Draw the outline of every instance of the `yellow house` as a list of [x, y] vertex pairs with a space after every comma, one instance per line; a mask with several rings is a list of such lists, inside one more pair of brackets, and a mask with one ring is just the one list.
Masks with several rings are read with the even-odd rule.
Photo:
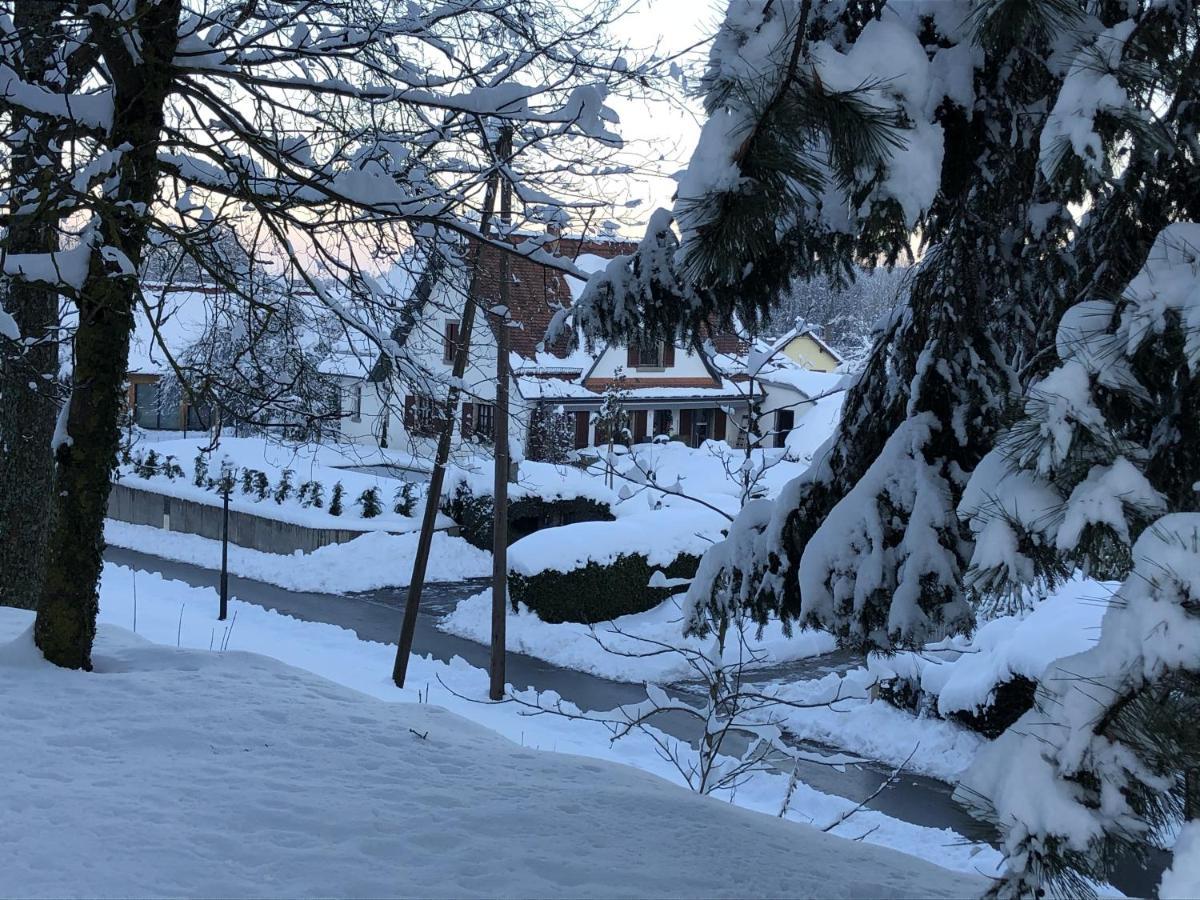
[[779, 352], [803, 368], [818, 372], [833, 372], [842, 362], [842, 358], [811, 329], [795, 330], [775, 343], [779, 348]]

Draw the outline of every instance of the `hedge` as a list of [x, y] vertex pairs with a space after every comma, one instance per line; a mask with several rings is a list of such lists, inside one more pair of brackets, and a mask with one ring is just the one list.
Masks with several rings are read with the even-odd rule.
[[[548, 500], [532, 495], [508, 501], [508, 544], [512, 543], [540, 528], [585, 521], [611, 521], [615, 519], [608, 504], [587, 498], [569, 498]], [[443, 501], [441, 510], [459, 525], [461, 536], [474, 546], [487, 551], [492, 550], [494, 502], [490, 495], [477, 496], [464, 484], [460, 484], [452, 495]], [[521, 526], [530, 519], [537, 524], [531, 528]]]
[[996, 686], [988, 703], [978, 710], [955, 710], [943, 716], [937, 709], [937, 697], [928, 695], [912, 679], [900, 677], [879, 682], [878, 692], [879, 698], [892, 705], [917, 715], [925, 715], [953, 720], [990, 739], [995, 739], [1034, 706], [1037, 683], [1019, 674], [1008, 680], [1000, 683]]
[[678, 588], [650, 588], [649, 583], [654, 572], [661, 570], [669, 578], [693, 578], [699, 565], [699, 556], [680, 554], [668, 567], [652, 566], [643, 554], [622, 554], [606, 565], [590, 561], [585, 566], [566, 573], [548, 569], [534, 575], [523, 575], [512, 571], [508, 573], [509, 592], [514, 609], [522, 602], [545, 622], [556, 623], [569, 621], [593, 624], [652, 609], [677, 592]]

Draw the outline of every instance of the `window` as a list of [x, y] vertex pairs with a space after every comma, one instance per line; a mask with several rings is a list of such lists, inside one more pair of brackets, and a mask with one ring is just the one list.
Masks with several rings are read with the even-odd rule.
[[475, 414], [474, 433], [487, 440], [493, 440], [495, 435], [495, 407], [491, 404], [480, 403], [475, 405]]
[[443, 362], [449, 364], [453, 363], [455, 354], [459, 340], [460, 323], [456, 322], [446, 322], [444, 328], [443, 351]]
[[363, 396], [361, 383], [353, 385], [350, 394], [350, 419], [354, 422], [360, 422], [362, 413], [362, 402]]
[[439, 404], [431, 397], [424, 395], [410, 395], [406, 404], [406, 425], [413, 434], [421, 436], [433, 436], [439, 434], [442, 411]]
[[652, 436], [667, 435], [669, 436], [672, 432], [673, 422], [673, 416], [671, 410], [655, 410], [653, 414], [653, 425]]
[[661, 368], [665, 367], [665, 345], [661, 342], [655, 342], [639, 346], [639, 367], [646, 368]]

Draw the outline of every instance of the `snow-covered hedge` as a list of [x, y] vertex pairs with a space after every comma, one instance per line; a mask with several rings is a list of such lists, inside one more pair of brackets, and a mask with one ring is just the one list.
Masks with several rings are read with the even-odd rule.
[[[577, 522], [613, 520], [611, 505], [617, 498], [600, 481], [576, 469], [540, 463], [522, 462], [516, 484], [510, 484], [508, 514], [510, 543], [539, 528]], [[441, 510], [460, 526], [462, 535], [470, 544], [491, 551], [494, 507], [492, 473], [453, 469], [448, 471]]]
[[955, 719], [989, 737], [996, 737], [1032, 707], [1039, 678], [1054, 660], [1086, 650], [1098, 639], [1100, 620], [1115, 586], [1078, 577], [1063, 586], [1028, 614], [1004, 616], [984, 623], [972, 638], [955, 637], [933, 644], [918, 652], [906, 652], [888, 656], [872, 655], [867, 662], [884, 699], [911, 711]]
[[721, 517], [687, 508], [674, 508], [625, 517], [613, 522], [583, 522], [540, 531], [514, 543], [509, 551], [509, 591], [514, 606], [523, 603], [545, 622], [600, 622], [653, 608], [679, 589], [671, 581], [693, 577], [704, 549], [720, 536]]

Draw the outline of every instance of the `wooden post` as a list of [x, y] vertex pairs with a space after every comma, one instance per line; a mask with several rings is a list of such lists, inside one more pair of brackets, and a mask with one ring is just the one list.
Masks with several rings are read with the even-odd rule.
[[[505, 252], [500, 260], [500, 310], [496, 316], [497, 362], [496, 406], [494, 417], [494, 487], [492, 600], [490, 679], [489, 697], [493, 700], [503, 700], [505, 686], [507, 591], [507, 571], [509, 451], [509, 386], [510, 258]], [[501, 185], [500, 213], [504, 239], [507, 240], [511, 222], [512, 182], [506, 178]], [[507, 126], [500, 132], [499, 153], [503, 159], [511, 154], [512, 126]]]
[[[475, 297], [483, 246], [483, 242], [477, 242], [457, 346], [440, 435], [431, 476], [393, 669], [393, 682], [403, 689], [413, 641], [440, 499], [450, 452], [462, 380], [468, 361], [471, 334], [475, 316]], [[499, 175], [498, 169], [490, 175], [487, 183], [480, 223], [480, 233], [487, 238], [495, 206]]]
[[228, 553], [229, 509], [232, 475], [222, 475], [223, 498], [222, 537], [219, 620], [223, 621], [227, 619], [228, 611]]

